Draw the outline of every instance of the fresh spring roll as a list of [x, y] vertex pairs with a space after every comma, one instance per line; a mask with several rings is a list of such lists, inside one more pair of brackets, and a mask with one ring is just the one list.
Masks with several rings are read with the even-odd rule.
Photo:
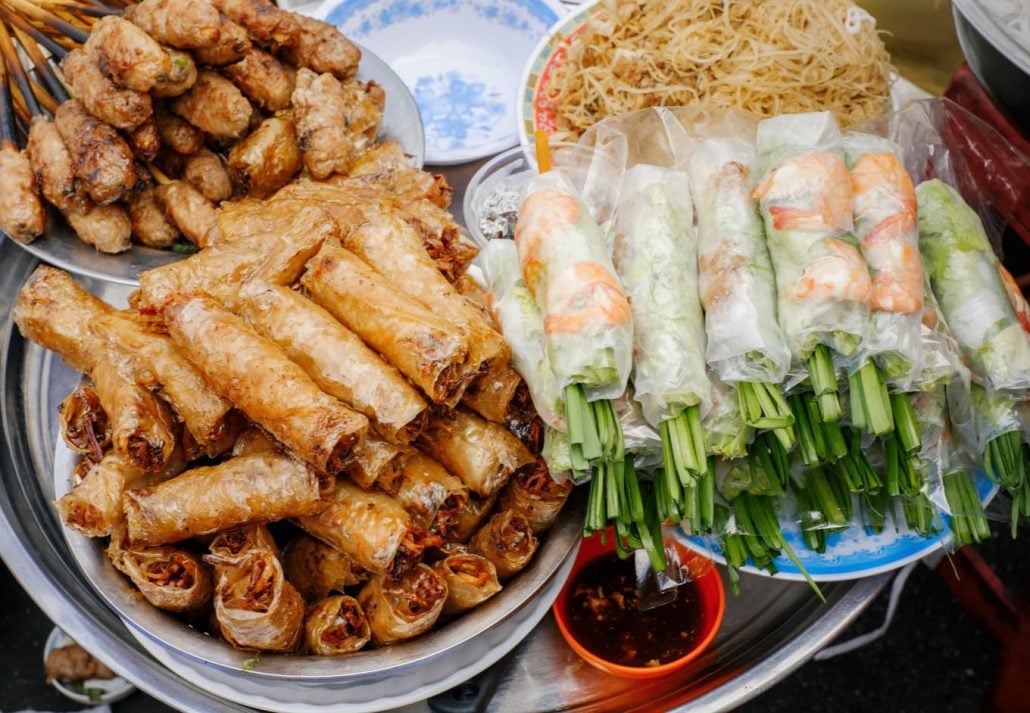
[[736, 386], [724, 382], [713, 373], [710, 373], [712, 407], [702, 421], [706, 454], [732, 460], [746, 457], [748, 452], [748, 444], [754, 434], [745, 421], [740, 409]]
[[313, 299], [353, 331], [424, 392], [432, 401], [453, 406], [460, 398], [467, 384], [475, 374], [477, 366], [469, 363], [469, 336], [465, 330], [455, 326], [429, 310], [343, 247], [327, 242], [311, 261], [301, 281]]
[[481, 497], [471, 492], [463, 507], [458, 513], [453, 525], [448, 528], [449, 542], [454, 543], [467, 543], [479, 528], [482, 522], [488, 517], [500, 495], [500, 490], [488, 497]]
[[354, 482], [366, 489], [370, 489], [379, 481], [385, 479], [392, 479], [400, 470], [404, 452], [396, 445], [375, 436], [369, 436], [355, 448], [352, 459], [345, 467], [345, 473]]
[[355, 652], [364, 647], [372, 637], [369, 622], [356, 598], [349, 596], [331, 596], [308, 608], [304, 625], [304, 642], [307, 653], [317, 655], [330, 656]]
[[534, 467], [522, 470], [511, 479], [501, 494], [499, 504], [500, 510], [513, 512], [522, 516], [528, 521], [534, 534], [544, 532], [552, 526], [572, 491], [573, 485], [571, 480], [555, 480], [543, 459], [538, 459]]
[[213, 584], [211, 569], [200, 557], [188, 551], [171, 546], [143, 547], [130, 546], [126, 543], [124, 527], [119, 527], [112, 537], [106, 552], [113, 565], [130, 579], [146, 600], [159, 609], [182, 614], [197, 614], [206, 610], [212, 598]]
[[935, 178], [916, 187], [918, 207], [919, 245], [934, 294], [959, 345], [976, 373], [994, 390], [1022, 390], [1030, 387], [1030, 342], [1006, 295], [1005, 286], [999, 272], [1000, 266], [979, 217], [955, 189]]
[[283, 552], [282, 559], [287, 579], [291, 582], [308, 602], [316, 602], [325, 599], [333, 592], [342, 593], [346, 587], [357, 585], [368, 579], [369, 574], [348, 555], [304, 533], [289, 542]]
[[173, 299], [164, 311], [165, 322], [173, 339], [209, 382], [252, 421], [262, 427], [293, 452], [323, 472], [333, 476], [341, 474], [354, 448], [363, 439], [368, 426], [367, 419], [324, 392], [272, 342], [261, 336], [240, 319], [207, 297], [186, 297]]
[[447, 586], [448, 593], [443, 612], [446, 615], [455, 615], [471, 609], [481, 604], [501, 590], [495, 566], [487, 559], [478, 555], [467, 553], [454, 553], [435, 563], [432, 568], [443, 580]]
[[447, 586], [443, 579], [425, 564], [419, 564], [398, 577], [381, 574], [374, 577], [360, 592], [358, 599], [367, 616], [374, 642], [379, 645], [386, 645], [417, 636], [431, 629], [441, 614], [448, 595]]
[[556, 169], [535, 177], [530, 181], [515, 230], [515, 241], [525, 283], [543, 313], [551, 363], [561, 389], [574, 384], [583, 385], [590, 400], [618, 397], [624, 390], [629, 377], [633, 354], [633, 326], [630, 305], [615, 272], [604, 237], [584, 204], [577, 196], [570, 182]]
[[240, 524], [270, 522], [314, 513], [322, 507], [319, 478], [309, 467], [285, 455], [255, 454], [229, 459], [217, 465], [197, 467], [159, 485], [127, 492], [124, 505], [130, 543], [145, 545], [158, 545], [225, 530]]
[[336, 485], [336, 489], [327, 506], [318, 512], [299, 518], [298, 523], [306, 532], [350, 556], [362, 567], [374, 573], [384, 573], [393, 562], [412, 524], [410, 517], [403, 507], [386, 493], [377, 491], [365, 491], [350, 482], [341, 479]]
[[445, 505], [454, 512], [459, 512], [468, 496], [468, 490], [460, 479], [451, 474], [439, 463], [421, 453], [416, 451], [403, 456], [402, 465], [394, 479], [389, 482], [381, 482], [380, 486], [389, 493], [408, 511], [417, 526], [428, 529], [434, 523], [439, 512]]
[[59, 410], [60, 432], [65, 444], [75, 453], [90, 457], [95, 461], [99, 461], [110, 444], [111, 438], [110, 422], [100, 403], [95, 388], [88, 383], [81, 383], [62, 402]]
[[374, 422], [376, 431], [385, 438], [399, 444], [407, 444], [424, 426], [427, 414], [425, 401], [395, 368], [386, 363], [357, 336], [315, 303], [289, 288], [265, 283], [251, 283], [242, 291], [241, 314], [262, 334], [276, 343], [290, 359], [300, 366], [322, 390], [360, 412]]
[[526, 567], [533, 556], [539, 544], [527, 519], [521, 515], [512, 511], [503, 511], [496, 514], [475, 533], [468, 545], [470, 553], [477, 554], [487, 559], [495, 566], [498, 578], [502, 581], [509, 579]]
[[460, 478], [469, 489], [483, 496], [490, 496], [501, 489], [514, 472], [534, 462], [533, 456], [520, 441], [505, 428], [462, 409], [432, 416], [426, 428], [416, 442], [418, 448], [439, 462], [452, 473]]

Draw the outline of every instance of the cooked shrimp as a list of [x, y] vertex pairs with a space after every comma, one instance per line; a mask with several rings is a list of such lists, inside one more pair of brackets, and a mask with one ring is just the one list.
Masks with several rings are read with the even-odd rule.
[[1026, 332], [1030, 333], [1030, 307], [1018, 284], [1006, 268], [999, 261], [998, 266], [999, 274], [1003, 285], [1005, 289], [1006, 295], [1023, 328]]
[[[825, 152], [810, 152], [787, 160], [769, 174], [754, 192], [754, 198], [763, 198], [774, 204], [768, 209], [777, 230], [795, 229], [813, 231], [843, 232], [852, 230], [852, 195], [851, 182], [844, 160], [836, 154]], [[778, 199], [788, 199], [791, 205], [783, 206], [774, 205]]]
[[829, 249], [830, 253], [810, 262], [806, 267], [803, 274], [794, 284], [791, 290], [791, 296], [798, 301], [817, 299], [821, 300], [832, 299], [865, 302], [870, 299], [871, 283], [866, 264], [856, 248], [846, 242], [836, 239], [826, 239], [823, 244]]
[[526, 282], [530, 290], [536, 292], [538, 281], [536, 275], [542, 268], [539, 257], [543, 241], [575, 224], [579, 218], [579, 206], [574, 197], [552, 188], [543, 188], [530, 194], [523, 203], [515, 230], [515, 237]]
[[548, 335], [563, 333], [577, 333], [590, 328], [616, 327], [628, 323], [631, 318], [631, 312], [628, 300], [618, 279], [600, 264], [593, 262], [579, 262], [572, 265], [565, 273], [560, 275], [548, 285], [547, 303], [551, 306], [550, 313], [545, 319], [545, 330]]

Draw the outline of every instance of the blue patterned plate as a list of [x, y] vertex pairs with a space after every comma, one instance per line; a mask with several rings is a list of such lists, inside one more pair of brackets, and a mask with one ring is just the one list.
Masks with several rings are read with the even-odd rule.
[[[935, 552], [951, 540], [950, 519], [945, 516], [941, 533], [932, 538], [923, 538], [902, 526], [895, 530], [890, 520], [881, 534], [872, 534], [856, 519], [846, 531], [827, 536], [827, 547], [823, 555], [808, 549], [802, 537], [793, 499], [789, 494], [782, 499], [779, 509], [779, 520], [784, 537], [814, 581], [834, 581], [858, 579], [894, 570]], [[678, 540], [690, 549], [709, 557], [721, 564], [726, 564], [718, 539], [686, 535], [678, 526], [675, 531]], [[740, 571], [804, 582], [804, 577], [798, 568], [784, 553], [773, 561], [779, 573], [772, 575], [749, 564]], [[975, 486], [983, 502], [987, 503], [998, 492], [998, 486], [981, 473], [975, 479]]]
[[518, 143], [516, 104], [521, 71], [538, 41], [565, 11], [557, 0], [326, 0], [314, 13], [383, 58], [412, 90], [421, 113], [426, 136], [426, 163], [442, 165], [457, 164], [497, 153]]

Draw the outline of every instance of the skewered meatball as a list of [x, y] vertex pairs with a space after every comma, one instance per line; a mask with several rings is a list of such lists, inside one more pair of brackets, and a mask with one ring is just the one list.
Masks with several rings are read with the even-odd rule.
[[257, 48], [252, 48], [240, 61], [224, 67], [223, 72], [243, 93], [260, 106], [271, 111], [275, 111], [288, 108], [294, 86], [294, 74], [271, 55]]
[[39, 115], [33, 118], [30, 128], [27, 149], [31, 163], [36, 174], [43, 196], [52, 204], [62, 210], [68, 208], [76, 197], [75, 171], [72, 158], [54, 123], [47, 116]]
[[139, 177], [131, 150], [125, 140], [110, 126], [97, 120], [88, 113], [79, 101], [74, 99], [61, 104], [55, 116], [55, 124], [72, 157], [76, 175], [92, 199], [101, 206], [115, 201], [134, 188]]
[[234, 182], [242, 191], [253, 197], [266, 198], [290, 181], [302, 168], [302, 157], [298, 146], [296, 130], [291, 120], [283, 117], [274, 117], [265, 120], [256, 130], [230, 150], [228, 157], [228, 166]]
[[127, 7], [122, 16], [137, 25], [159, 42], [176, 48], [191, 49], [210, 47], [217, 43], [220, 37], [220, 17], [218, 11], [206, 0], [144, 0], [138, 4]]
[[191, 88], [196, 81], [198, 74], [196, 65], [192, 57], [189, 53], [169, 49], [168, 54], [171, 60], [171, 68], [166, 79], [157, 83], [151, 91], [152, 95], [156, 98], [167, 98], [179, 96]]
[[159, 109], [155, 114], [155, 119], [161, 142], [165, 146], [180, 154], [192, 154], [204, 146], [204, 135], [202, 131], [180, 117]]
[[161, 145], [159, 132], [155, 121], [152, 117], [137, 127], [128, 134], [128, 142], [134, 154], [139, 161], [149, 162], [154, 160], [158, 154]]
[[41, 234], [45, 227], [45, 209], [39, 195], [35, 174], [32, 169], [28, 155], [6, 140], [0, 150], [0, 230], [18, 242], [29, 243]]
[[180, 234], [178, 229], [167, 218], [161, 205], [158, 201], [152, 188], [148, 187], [134, 196], [129, 205], [129, 210], [132, 232], [142, 244], [156, 248], [166, 248], [175, 242]]
[[200, 70], [197, 81], [188, 92], [174, 100], [171, 104], [172, 111], [204, 131], [218, 138], [239, 138], [247, 131], [251, 117], [252, 107], [236, 86], [223, 77], [210, 70]]
[[104, 74], [121, 86], [142, 92], [146, 92], [165, 79], [171, 68], [171, 60], [163, 48], [144, 31], [129, 21], [116, 16], [106, 16], [94, 24], [85, 45], [85, 50]]
[[185, 181], [173, 181], [155, 189], [155, 196], [163, 207], [166, 215], [187, 239], [204, 248], [204, 237], [209, 229], [214, 225], [217, 214], [216, 207], [193, 186]]
[[104, 75], [99, 68], [84, 51], [77, 49], [68, 53], [61, 62], [62, 71], [72, 95], [81, 101], [87, 111], [98, 119], [116, 128], [124, 130], [132, 130], [148, 119], [152, 114], [153, 108], [150, 96], [146, 93], [120, 87]]
[[262, 43], [271, 43], [275, 45], [288, 45], [294, 42], [300, 31], [298, 15], [280, 9], [267, 0], [212, 0], [218, 10], [245, 28], [252, 38]]
[[189, 182], [201, 192], [207, 199], [216, 203], [230, 198], [232, 194], [232, 182], [224, 164], [218, 155], [207, 149], [202, 149], [183, 160], [181, 178]]
[[239, 61], [252, 46], [251, 41], [245, 29], [225, 16], [220, 14], [219, 41], [210, 47], [194, 49], [193, 55], [199, 63], [214, 66], [220, 66]]
[[361, 57], [360, 49], [349, 40], [335, 27], [325, 22], [298, 14], [297, 18], [301, 28], [295, 41], [284, 49], [283, 57], [292, 64], [309, 68], [320, 73], [328, 72], [342, 80], [351, 79], [356, 75]]
[[131, 222], [125, 210], [120, 205], [97, 205], [88, 200], [83, 200], [71, 206], [64, 214], [69, 224], [83, 241], [95, 247], [98, 251], [108, 253], [118, 253], [127, 250], [131, 245]]

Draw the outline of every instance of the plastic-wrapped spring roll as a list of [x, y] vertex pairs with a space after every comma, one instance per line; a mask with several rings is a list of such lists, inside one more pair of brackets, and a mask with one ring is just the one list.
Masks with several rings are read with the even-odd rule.
[[712, 139], [702, 142], [692, 154], [689, 165], [690, 184], [697, 216], [699, 291], [705, 313], [706, 357], [709, 365], [724, 382], [740, 384], [744, 416], [752, 427], [773, 428], [784, 447], [789, 449], [793, 443], [792, 416], [778, 386], [785, 378], [790, 365], [791, 355], [776, 313], [776, 281], [766, 242], [764, 225], [753, 195], [757, 170], [757, 156], [753, 145], [744, 141]]
[[961, 366], [961, 355], [959, 347], [951, 333], [938, 303], [931, 289], [928, 277], [924, 273], [923, 308], [921, 324], [921, 332], [923, 363], [915, 387], [919, 392], [932, 391], [937, 387], [949, 384], [959, 371]]
[[491, 496], [483, 498], [471, 492], [458, 516], [455, 525], [450, 532], [449, 543], [467, 543], [492, 510], [500, 494], [499, 490]]
[[199, 556], [185, 550], [169, 546], [151, 547], [133, 547], [126, 544], [124, 527], [120, 527], [113, 535], [106, 552], [113, 565], [129, 578], [148, 602], [163, 610], [185, 614], [195, 614], [204, 611], [210, 603], [213, 589], [213, 580], [210, 567], [203, 562]]
[[520, 441], [503, 427], [462, 409], [432, 416], [426, 428], [415, 442], [419, 449], [438, 461], [461, 480], [469, 489], [482, 496], [489, 496], [499, 491], [516, 471], [534, 462], [534, 458]]
[[447, 597], [447, 586], [442, 578], [425, 564], [420, 564], [396, 578], [384, 574], [376, 575], [360, 593], [358, 599], [368, 618], [373, 639], [376, 644], [385, 645], [417, 636], [429, 630], [436, 622], [443, 610]]
[[206, 297], [180, 297], [172, 300], [164, 310], [165, 322], [173, 339], [212, 385], [252, 421], [260, 425], [281, 443], [324, 473], [336, 476], [342, 472], [354, 448], [364, 438], [368, 425], [366, 418], [325, 393], [273, 343], [258, 334], [241, 319]]
[[919, 244], [933, 291], [937, 298], [950, 328], [976, 374], [994, 390], [1021, 390], [1030, 388], [1030, 341], [1010, 303], [999, 271], [1000, 265], [978, 216], [955, 189], [935, 179], [920, 184], [916, 189], [918, 205]]
[[768, 172], [755, 191], [766, 227], [767, 243], [777, 279], [779, 318], [794, 360], [805, 361], [823, 418], [832, 422], [840, 418], [836, 375], [828, 347], [845, 357], [854, 354], [867, 332], [871, 283], [868, 270], [853, 237], [851, 179], [837, 146], [841, 134], [830, 112], [782, 116], [764, 120], [757, 127], [757, 145], [761, 167]]
[[569, 479], [555, 480], [543, 459], [538, 459], [534, 467], [522, 470], [511, 479], [501, 494], [499, 507], [503, 511], [511, 511], [524, 517], [529, 523], [534, 534], [542, 533], [551, 527], [572, 491], [573, 485]]
[[404, 508], [386, 493], [374, 491], [368, 492], [342, 479], [336, 484], [336, 489], [327, 506], [315, 513], [299, 518], [298, 523], [306, 532], [350, 556], [362, 567], [372, 572], [379, 573], [387, 571], [397, 554], [405, 537], [411, 528], [411, 520]]
[[443, 612], [446, 615], [456, 615], [478, 606], [501, 590], [494, 565], [487, 559], [478, 555], [467, 553], [454, 553], [435, 563], [432, 568], [443, 580], [447, 586], [448, 593]]
[[503, 511], [496, 514], [476, 532], [469, 543], [469, 552], [480, 555], [488, 560], [495, 566], [498, 578], [502, 581], [509, 579], [526, 567], [537, 549], [538, 542], [526, 517], [512, 511]]
[[348, 555], [304, 533], [289, 542], [283, 552], [282, 559], [287, 579], [291, 582], [308, 602], [316, 602], [325, 599], [333, 592], [343, 592], [345, 588], [360, 584], [368, 578], [369, 574]]
[[433, 524], [440, 509], [450, 500], [449, 506], [457, 511], [462, 508], [468, 496], [468, 490], [462, 481], [447, 471], [441, 464], [419, 452], [415, 451], [403, 457], [402, 465], [392, 482], [380, 482], [380, 486], [394, 497], [408, 512], [419, 527], [428, 528]]
[[155, 486], [127, 492], [124, 504], [129, 537], [132, 544], [157, 545], [224, 530], [239, 524], [269, 522], [313, 513], [323, 507], [318, 476], [307, 466], [284, 455], [254, 454], [230, 459], [217, 465], [194, 468], [179, 476]]
[[404, 455], [404, 451], [399, 447], [389, 442], [370, 435], [355, 448], [352, 458], [345, 467], [344, 471], [351, 480], [366, 489], [372, 488], [376, 483], [383, 479], [390, 480], [399, 472]]
[[337, 398], [374, 421], [376, 431], [385, 438], [400, 444], [407, 444], [424, 426], [427, 414], [425, 401], [394, 367], [387, 364], [358, 337], [322, 308], [298, 293], [285, 287], [254, 282], [243, 289], [240, 312], [259, 332], [279, 345], [290, 359], [299, 365], [323, 391]]
[[468, 363], [469, 335], [462, 329], [442, 319], [370, 267], [349, 251], [327, 242], [311, 261], [301, 281], [313, 299], [353, 331], [423, 391], [432, 401], [453, 406], [460, 398], [467, 384], [475, 375], [475, 365]]
[[110, 444], [111, 438], [110, 422], [99, 401], [99, 397], [91, 384], [81, 383], [62, 402], [59, 410], [60, 432], [65, 444], [74, 452], [80, 455], [90, 456], [94, 461], [99, 461]]
[[1007, 392], [992, 391], [977, 384], [972, 384], [970, 393], [974, 426], [978, 444], [977, 453], [982, 454], [984, 467], [989, 476], [1006, 488], [1012, 497], [1012, 537], [1016, 537], [1020, 515], [1030, 517], [1030, 470], [1023, 445], [1022, 422], [1018, 400]]
[[304, 642], [306, 651], [311, 654], [329, 656], [355, 652], [364, 647], [371, 638], [371, 630], [367, 619], [361, 606], [355, 598], [350, 596], [331, 596], [308, 608], [304, 626]]
[[702, 421], [706, 453], [726, 459], [736, 459], [746, 457], [749, 443], [754, 433], [745, 421], [740, 409], [735, 386], [724, 382], [713, 373], [710, 375], [711, 387], [711, 408]]

